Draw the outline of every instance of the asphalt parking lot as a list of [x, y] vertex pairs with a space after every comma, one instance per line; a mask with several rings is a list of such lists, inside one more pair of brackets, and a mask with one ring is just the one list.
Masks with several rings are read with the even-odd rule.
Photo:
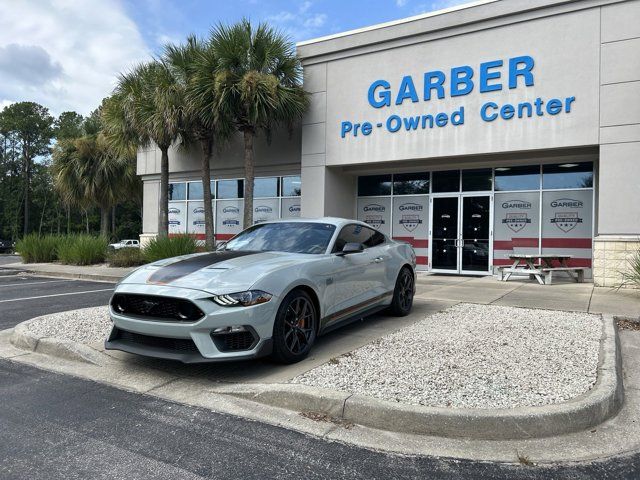
[[114, 287], [112, 283], [86, 281], [32, 276], [20, 274], [0, 276], [0, 330], [11, 328], [23, 321], [42, 315], [75, 309], [107, 304]]

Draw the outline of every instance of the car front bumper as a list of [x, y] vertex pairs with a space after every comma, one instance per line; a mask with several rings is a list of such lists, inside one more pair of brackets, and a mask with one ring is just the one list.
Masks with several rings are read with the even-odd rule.
[[[274, 297], [266, 303], [249, 307], [223, 307], [216, 304], [210, 299], [213, 295], [203, 291], [173, 287], [128, 284], [119, 286], [114, 293], [136, 294], [178, 298], [191, 301], [204, 313], [204, 317], [194, 322], [170, 321], [155, 318], [124, 315], [119, 314], [110, 307], [110, 315], [114, 325], [110, 334], [105, 343], [105, 348], [158, 358], [177, 360], [185, 363], [220, 362], [259, 358], [270, 354], [272, 350], [272, 336], [274, 319], [277, 311], [278, 299]], [[251, 342], [246, 332], [240, 342], [213, 332], [218, 327], [242, 326], [254, 338]]]

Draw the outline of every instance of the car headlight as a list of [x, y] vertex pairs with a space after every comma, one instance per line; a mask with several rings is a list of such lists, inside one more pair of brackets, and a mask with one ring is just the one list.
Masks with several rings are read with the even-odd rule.
[[211, 298], [216, 304], [227, 307], [244, 306], [250, 306], [268, 302], [272, 297], [272, 295], [266, 292], [259, 290], [251, 290], [249, 291], [221, 295], [217, 295]]

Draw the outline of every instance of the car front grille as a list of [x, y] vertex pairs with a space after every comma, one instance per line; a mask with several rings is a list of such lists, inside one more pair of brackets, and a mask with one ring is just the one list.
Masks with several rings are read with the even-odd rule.
[[179, 353], [200, 353], [192, 339], [181, 339], [158, 337], [141, 334], [118, 329], [116, 336], [112, 340], [120, 340], [139, 345], [156, 348]]
[[256, 344], [256, 336], [250, 331], [239, 332], [218, 334], [213, 334], [212, 337], [218, 349], [223, 352], [249, 350]]
[[135, 294], [125, 294], [119, 293], [114, 295], [111, 301], [111, 306], [116, 314], [153, 318], [170, 321], [174, 321], [189, 322], [196, 321], [204, 317], [204, 313], [194, 304], [190, 301], [177, 298]]

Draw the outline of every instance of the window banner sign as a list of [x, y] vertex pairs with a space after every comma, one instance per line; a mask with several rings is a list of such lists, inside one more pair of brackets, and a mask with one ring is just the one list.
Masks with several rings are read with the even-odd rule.
[[589, 190], [566, 190], [564, 191], [549, 191], [543, 192], [542, 252], [569, 255], [573, 257], [567, 262], [571, 266], [591, 268], [592, 254], [593, 208], [593, 192]]
[[276, 198], [270, 198], [266, 199], [254, 199], [253, 206], [254, 204], [253, 218], [254, 224], [260, 223], [273, 220], [277, 220], [279, 217], [279, 200]]
[[281, 202], [281, 218], [285, 219], [288, 218], [297, 218], [301, 216], [301, 197], [291, 197], [289, 198], [282, 198]]
[[512, 263], [508, 258], [508, 254], [538, 254], [539, 242], [539, 232], [540, 192], [513, 192], [511, 193], [496, 193], [494, 199], [494, 266], [505, 265]]
[[186, 233], [186, 202], [180, 201], [175, 202], [169, 202], [168, 207], [168, 221], [169, 223], [168, 228], [169, 234], [182, 234]]
[[391, 223], [391, 197], [362, 197], [357, 199], [357, 219], [366, 223], [385, 234], [391, 236], [391, 231], [390, 225]]
[[244, 203], [242, 199], [233, 199], [229, 200], [218, 200], [216, 203], [216, 227], [215, 234], [216, 240], [225, 241], [229, 239], [243, 230], [243, 213]]
[[418, 264], [427, 265], [428, 261], [429, 208], [429, 198], [426, 196], [397, 196], [393, 198], [393, 216], [392, 235], [394, 239], [405, 241], [413, 246], [416, 254]]
[[190, 201], [187, 205], [187, 234], [204, 235], [205, 233], [205, 225], [204, 202], [200, 201]]

